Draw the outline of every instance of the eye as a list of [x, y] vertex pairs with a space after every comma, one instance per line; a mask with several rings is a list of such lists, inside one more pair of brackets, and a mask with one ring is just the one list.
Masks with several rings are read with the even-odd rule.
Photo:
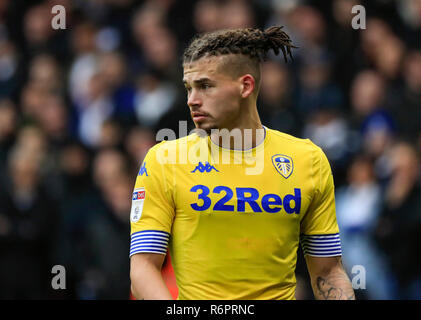
[[211, 85], [207, 83], [203, 83], [201, 86], [202, 89], [206, 89], [205, 90], [210, 88], [211, 86]]

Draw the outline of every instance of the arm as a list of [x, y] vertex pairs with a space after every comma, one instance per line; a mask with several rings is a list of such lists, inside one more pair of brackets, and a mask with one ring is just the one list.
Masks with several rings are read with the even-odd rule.
[[153, 300], [171, 300], [173, 299], [161, 275], [161, 268], [165, 258], [165, 255], [152, 253], [139, 253], [131, 256], [130, 261], [130, 274], [132, 294], [138, 299]]
[[330, 257], [315, 257], [307, 255], [305, 257], [311, 280], [311, 284], [313, 289], [314, 295], [317, 300], [355, 300], [354, 290], [353, 289], [350, 281], [343, 267], [340, 256]]

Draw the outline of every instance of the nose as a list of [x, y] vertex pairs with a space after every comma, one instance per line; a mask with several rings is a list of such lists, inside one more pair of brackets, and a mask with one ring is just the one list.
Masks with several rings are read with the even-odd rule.
[[188, 99], [187, 103], [190, 108], [197, 108], [201, 106], [202, 105], [202, 101], [198, 92], [194, 89], [192, 89], [188, 97]]

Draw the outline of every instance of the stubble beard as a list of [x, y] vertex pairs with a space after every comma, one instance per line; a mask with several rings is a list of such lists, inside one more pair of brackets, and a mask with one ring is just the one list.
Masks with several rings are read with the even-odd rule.
[[215, 126], [203, 128], [199, 126], [196, 126], [197, 134], [202, 137], [210, 136], [212, 131], [213, 130], [217, 130], [218, 128], [219, 127]]
[[198, 135], [202, 137], [210, 136], [212, 132], [212, 130], [217, 130], [219, 129], [217, 125], [213, 124], [209, 125], [204, 124], [204, 125], [195, 123], [195, 129]]

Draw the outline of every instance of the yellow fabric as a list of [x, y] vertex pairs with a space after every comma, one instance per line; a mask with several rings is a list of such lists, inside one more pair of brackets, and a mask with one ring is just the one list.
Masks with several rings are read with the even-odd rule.
[[[143, 163], [147, 173], [137, 176], [135, 189], [144, 188], [146, 194], [140, 220], [131, 223], [131, 234], [147, 230], [163, 231], [170, 234], [169, 248], [179, 290], [179, 299], [295, 299], [295, 270], [300, 234], [311, 235], [335, 234], [339, 232], [336, 220], [333, 180], [328, 160], [320, 148], [307, 139], [299, 139], [277, 131], [266, 128], [265, 140], [254, 149], [246, 151], [236, 151], [220, 148], [207, 137], [203, 138], [194, 134], [177, 140], [162, 142], [150, 149]], [[289, 176], [283, 177], [274, 164], [274, 155], [280, 155], [292, 159], [292, 169]], [[258, 194], [258, 198], [251, 203], [240, 200]], [[195, 160], [184, 164], [178, 163], [186, 158]], [[206, 171], [206, 160], [209, 164]]]

